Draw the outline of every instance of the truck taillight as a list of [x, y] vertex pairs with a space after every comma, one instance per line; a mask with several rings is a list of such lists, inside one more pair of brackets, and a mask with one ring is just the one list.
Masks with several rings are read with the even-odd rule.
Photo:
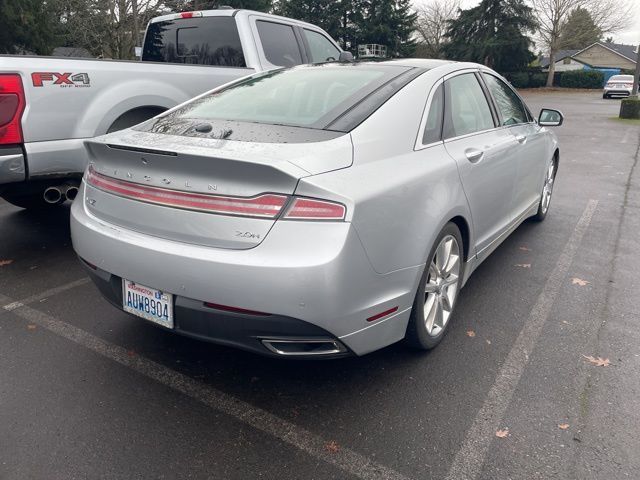
[[23, 139], [21, 125], [21, 118], [25, 108], [25, 96], [20, 75], [14, 74], [0, 74], [0, 145], [17, 144], [22, 143]]

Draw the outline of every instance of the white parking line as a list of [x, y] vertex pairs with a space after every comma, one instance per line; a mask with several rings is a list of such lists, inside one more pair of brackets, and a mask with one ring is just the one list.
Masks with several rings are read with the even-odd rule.
[[369, 459], [346, 447], [341, 447], [337, 450], [327, 447], [327, 440], [297, 425], [266, 411], [235, 398], [207, 385], [139, 355], [131, 356], [126, 349], [110, 343], [83, 330], [23, 304], [24, 302], [13, 302], [7, 297], [0, 295], [0, 303], [18, 304], [11, 310], [13, 314], [71, 341], [177, 391], [254, 428], [303, 451], [313, 457], [329, 463], [358, 478], [365, 480], [409, 480], [404, 475]]
[[597, 206], [598, 200], [590, 200], [563, 250], [505, 361], [465, 437], [463, 444], [457, 453], [447, 475], [446, 480], [475, 480], [481, 471], [488, 451], [502, 420], [529, 360], [529, 356], [533, 350], [540, 334], [575, 256], [579, 246], [589, 226]]
[[[50, 289], [29, 297], [3, 305], [2, 308], [7, 311], [11, 311], [22, 306], [37, 302], [68, 290], [87, 284], [90, 280], [87, 276], [78, 280]], [[6, 303], [2, 299], [7, 297], [0, 296], [0, 303]]]

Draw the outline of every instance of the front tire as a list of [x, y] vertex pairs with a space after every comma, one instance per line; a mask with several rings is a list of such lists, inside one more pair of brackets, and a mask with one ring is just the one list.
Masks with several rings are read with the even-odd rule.
[[545, 174], [545, 179], [538, 208], [537, 213], [532, 217], [534, 221], [542, 222], [546, 217], [549, 210], [555, 179], [557, 172], [558, 161], [556, 156], [554, 156], [549, 164], [549, 165]]
[[454, 311], [464, 272], [464, 257], [462, 237], [460, 231], [456, 225], [450, 222], [445, 226], [436, 239], [428, 257], [428, 261], [418, 287], [405, 337], [408, 344], [415, 348], [423, 350], [430, 350], [439, 344], [447, 330]]

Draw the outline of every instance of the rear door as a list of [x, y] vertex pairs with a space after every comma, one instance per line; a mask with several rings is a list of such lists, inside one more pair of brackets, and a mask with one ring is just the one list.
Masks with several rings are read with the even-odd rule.
[[538, 202], [542, 187], [543, 176], [549, 160], [546, 156], [546, 140], [540, 132], [540, 128], [532, 119], [519, 96], [501, 79], [489, 73], [483, 73], [483, 77], [496, 106], [500, 125], [511, 133], [518, 143], [516, 150], [518, 169], [516, 184], [514, 191], [514, 214], [518, 217]]
[[300, 32], [297, 26], [286, 22], [276, 21], [269, 17], [265, 17], [258, 15], [252, 15], [250, 18], [251, 27], [258, 49], [259, 58], [263, 69], [268, 70], [280, 67], [291, 67], [309, 62]]
[[506, 129], [497, 128], [497, 119], [476, 71], [462, 71], [445, 78], [445, 113], [443, 133], [445, 148], [457, 163], [462, 183], [470, 205], [478, 255], [482, 257], [490, 252], [489, 247], [508, 229], [513, 218], [513, 197], [514, 187], [517, 177], [517, 163], [515, 157], [517, 142], [512, 134]]

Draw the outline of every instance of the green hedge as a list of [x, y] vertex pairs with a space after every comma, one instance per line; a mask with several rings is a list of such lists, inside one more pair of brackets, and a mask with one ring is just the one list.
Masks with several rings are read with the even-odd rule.
[[547, 76], [545, 73], [537, 72], [530, 72], [525, 71], [521, 72], [511, 72], [504, 75], [515, 88], [538, 88], [545, 85]]
[[560, 77], [560, 86], [566, 88], [575, 88], [598, 89], [603, 87], [604, 79], [604, 74], [601, 72], [593, 70], [576, 70], [572, 71], [564, 71]]
[[629, 119], [640, 119], [640, 97], [636, 96], [634, 97], [630, 97], [622, 100], [621, 105], [619, 117]]

